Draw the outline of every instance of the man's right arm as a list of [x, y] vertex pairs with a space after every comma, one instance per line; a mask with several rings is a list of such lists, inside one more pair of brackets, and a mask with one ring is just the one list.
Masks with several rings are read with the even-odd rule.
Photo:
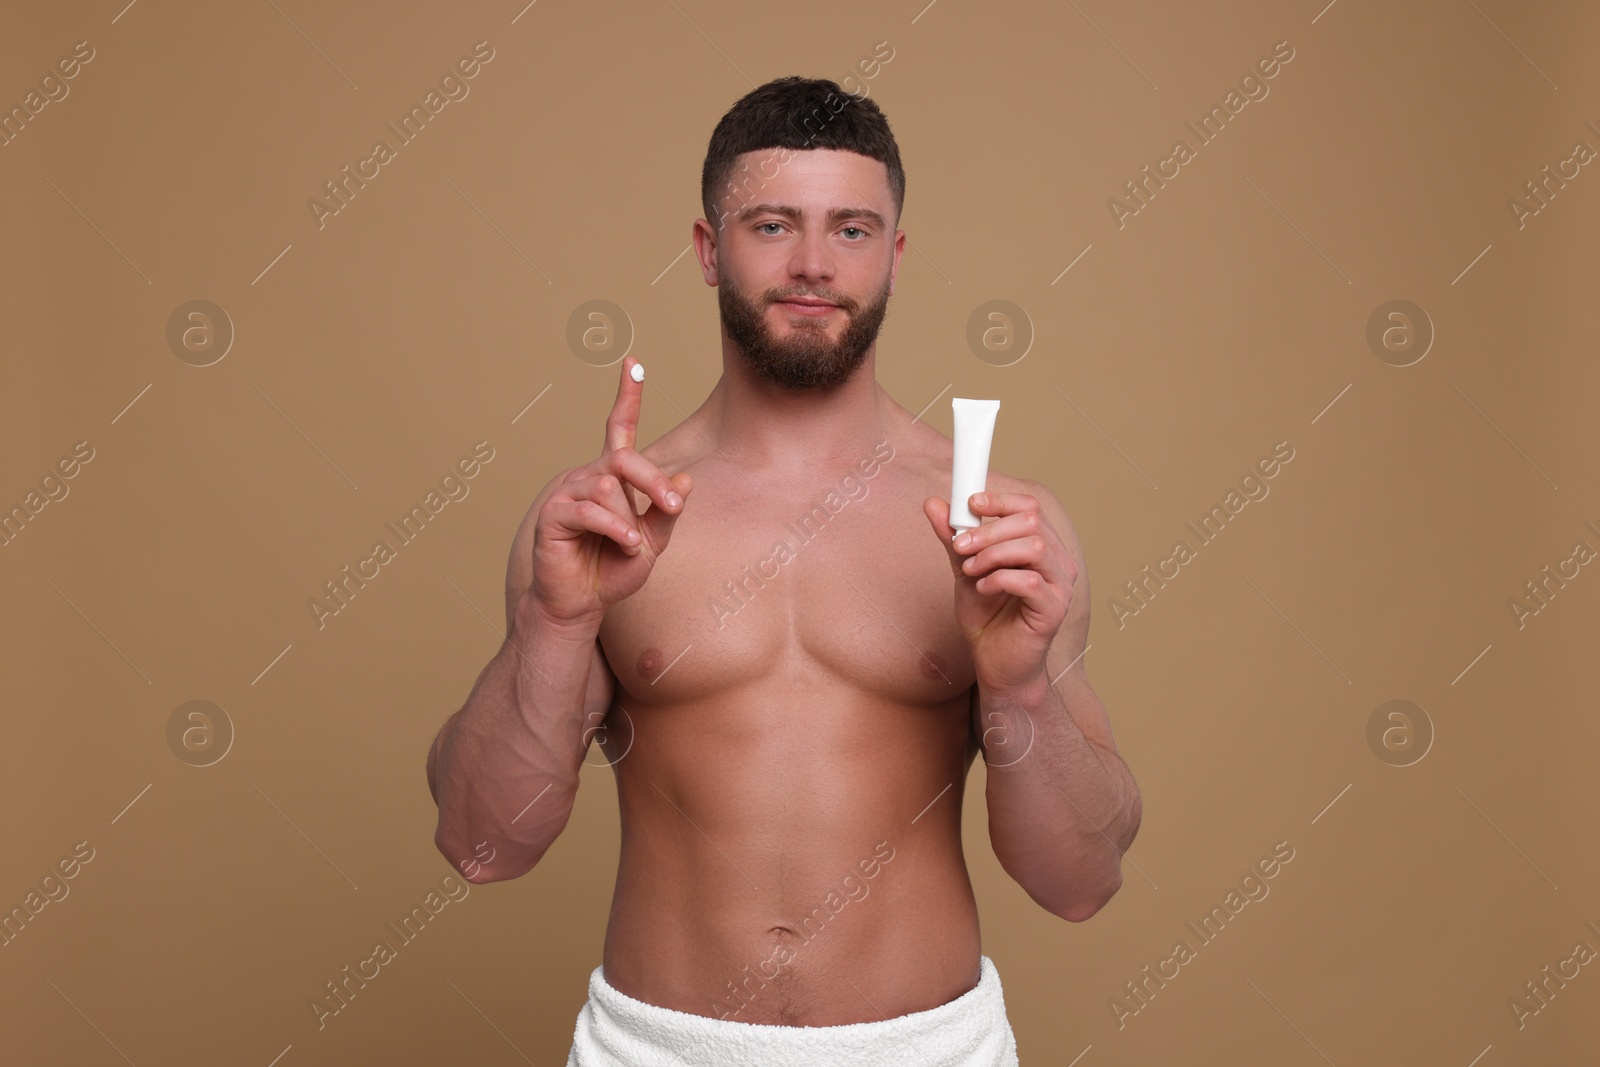
[[530, 591], [533, 523], [559, 477], [539, 493], [513, 543], [507, 567], [506, 598], [507, 637], [478, 677], [464, 705], [443, 725], [428, 755], [428, 781], [440, 813], [434, 843], [471, 883], [517, 878], [535, 866], [565, 826], [575, 799], [590, 726], [598, 723], [611, 704], [615, 683], [597, 640], [598, 622], [585, 626], [562, 625], [544, 615]]

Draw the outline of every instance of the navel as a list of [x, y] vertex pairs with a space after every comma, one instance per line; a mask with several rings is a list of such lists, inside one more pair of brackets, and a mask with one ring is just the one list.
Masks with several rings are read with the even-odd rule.
[[646, 681], [653, 681], [662, 670], [665, 664], [665, 657], [660, 649], [652, 646], [647, 648], [640, 656], [636, 664], [637, 673]]

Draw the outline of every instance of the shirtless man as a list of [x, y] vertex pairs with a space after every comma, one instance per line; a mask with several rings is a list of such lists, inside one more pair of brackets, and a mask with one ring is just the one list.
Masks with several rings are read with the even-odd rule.
[[[877, 105], [823, 80], [784, 78], [752, 91], [717, 124], [702, 179], [707, 218], [694, 220], [694, 249], [721, 308], [723, 375], [699, 409], [651, 445], [634, 447], [644, 386], [625, 357], [599, 458], [556, 475], [534, 499], [511, 545], [506, 582], [507, 639], [429, 750], [428, 779], [439, 809], [436, 847], [475, 884], [519, 877], [535, 867], [567, 822], [594, 737], [617, 779], [622, 848], [601, 965], [593, 971], [568, 1063], [740, 1063], [771, 1062], [973, 1064], [1017, 1063], [993, 962], [981, 953], [977, 908], [962, 849], [961, 812], [966, 772], [984, 753], [989, 838], [1002, 867], [1048, 912], [1073, 922], [1089, 919], [1121, 886], [1120, 859], [1140, 825], [1140, 797], [1083, 667], [1091, 596], [1073, 525], [1045, 485], [995, 472], [969, 505], [984, 524], [953, 544], [947, 519], [953, 443], [891, 398], [875, 381], [876, 338], [901, 259], [904, 178], [895, 142]], [[804, 138], [799, 122], [829, 116]]]

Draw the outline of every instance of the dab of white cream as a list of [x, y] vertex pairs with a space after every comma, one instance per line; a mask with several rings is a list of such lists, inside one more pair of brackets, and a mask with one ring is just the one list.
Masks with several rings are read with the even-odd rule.
[[630, 371], [631, 378], [636, 382], [643, 382], [645, 375], [644, 366], [640, 363], [635, 363]]

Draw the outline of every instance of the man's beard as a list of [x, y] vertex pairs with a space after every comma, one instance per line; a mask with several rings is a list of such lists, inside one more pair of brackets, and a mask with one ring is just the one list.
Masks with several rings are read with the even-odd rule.
[[812, 292], [807, 295], [838, 302], [839, 310], [829, 315], [848, 314], [848, 322], [836, 343], [827, 336], [832, 322], [792, 316], [784, 337], [775, 337], [764, 316], [778, 294], [793, 296], [802, 294], [769, 289], [758, 301], [748, 300], [725, 279], [717, 288], [722, 325], [751, 368], [764, 380], [793, 391], [835, 387], [847, 381], [864, 360], [867, 352], [875, 342], [887, 310], [889, 287], [887, 282], [875, 301], [864, 308], [841, 294]]

